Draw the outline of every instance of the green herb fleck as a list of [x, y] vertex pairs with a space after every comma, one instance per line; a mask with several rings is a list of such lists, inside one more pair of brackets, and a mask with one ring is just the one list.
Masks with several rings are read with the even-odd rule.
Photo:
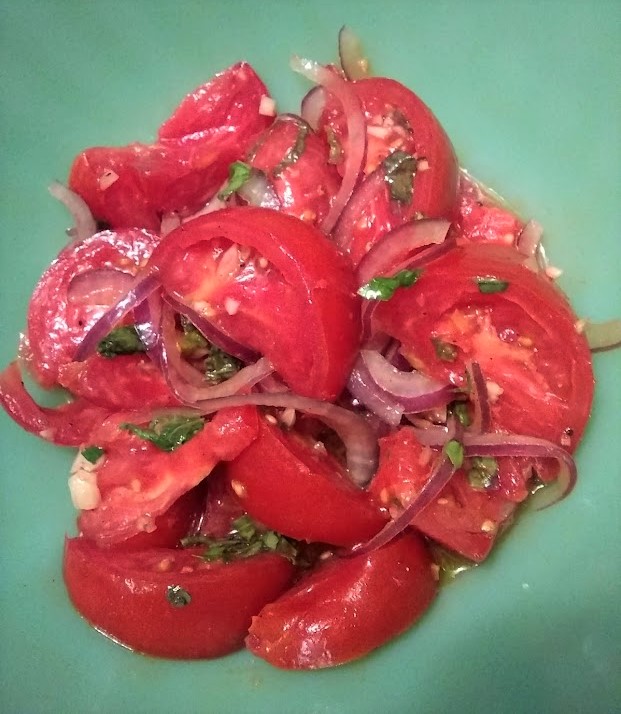
[[184, 607], [190, 604], [192, 598], [188, 591], [187, 591], [179, 585], [168, 585], [166, 593], [166, 597], [169, 603], [174, 607], [179, 608]]
[[342, 161], [343, 155], [343, 149], [333, 128], [326, 124], [325, 132], [329, 147], [328, 163], [333, 164], [338, 164]]
[[400, 202], [409, 204], [411, 202], [413, 193], [413, 182], [417, 166], [417, 161], [412, 155], [400, 150], [396, 150], [387, 156], [382, 163], [385, 174], [385, 180], [389, 187], [390, 194], [392, 199]]
[[209, 347], [209, 354], [206, 358], [204, 363], [206, 380], [213, 384], [217, 384], [230, 378], [242, 368], [243, 364], [240, 360], [212, 345]]
[[250, 177], [253, 169], [250, 165], [240, 161], [236, 161], [229, 165], [229, 175], [227, 183], [218, 194], [218, 198], [223, 201], [225, 200], [242, 187]]
[[493, 485], [495, 477], [498, 471], [498, 465], [496, 459], [492, 457], [474, 457], [471, 462], [471, 467], [468, 472], [468, 477], [471, 487], [477, 490], [485, 490], [489, 488]]
[[298, 132], [294, 144], [289, 148], [280, 162], [273, 168], [272, 173], [273, 176], [278, 176], [289, 166], [297, 162], [305, 150], [307, 134], [308, 135], [311, 128], [304, 122], [298, 122]]
[[204, 354], [208, 347], [209, 343], [199, 330], [194, 326], [190, 320], [182, 316], [181, 321], [183, 332], [179, 340], [179, 347], [184, 357], [192, 357], [201, 352]]
[[93, 464], [94, 464], [104, 455], [105, 451], [104, 449], [98, 446], [88, 446], [81, 451], [81, 455], [88, 461]]
[[484, 294], [490, 294], [503, 292], [509, 287], [509, 283], [510, 282], [491, 277], [479, 277], [475, 278], [480, 292]]
[[132, 423], [122, 423], [119, 428], [127, 430], [141, 438], [149, 441], [162, 450], [167, 451], [172, 451], [184, 444], [197, 434], [204, 427], [205, 419], [201, 417], [174, 416], [169, 418], [152, 420], [148, 427], [144, 428]]
[[452, 408], [452, 412], [457, 419], [461, 426], [466, 427], [471, 426], [471, 419], [469, 410], [467, 402], [454, 402]]
[[233, 560], [249, 558], [262, 552], [270, 552], [277, 553], [295, 563], [298, 553], [298, 546], [296, 542], [273, 531], [260, 528], [248, 515], [244, 515], [233, 521], [232, 528], [227, 537], [219, 539], [211, 538], [207, 536], [190, 536], [181, 540], [181, 546], [186, 547], [205, 546], [206, 550], [201, 556], [204, 560], [211, 562], [221, 560], [226, 563]]
[[368, 300], [381, 300], [385, 301], [392, 298], [397, 288], [402, 287], [410, 287], [417, 281], [420, 276], [422, 271], [418, 270], [406, 270], [401, 271], [390, 277], [376, 277], [358, 289], [358, 295]]
[[108, 335], [99, 342], [97, 349], [98, 353], [107, 358], [113, 358], [119, 355], [132, 354], [146, 351], [146, 347], [142, 342], [134, 325], [127, 325], [114, 328]]
[[432, 558], [439, 568], [439, 574], [440, 584], [447, 584], [463, 573], [479, 565], [459, 554], [445, 548], [430, 540], [429, 544], [431, 552]]
[[450, 440], [444, 445], [443, 452], [449, 459], [455, 468], [459, 468], [462, 466], [464, 458], [464, 449], [462, 444], [456, 440]]
[[436, 355], [441, 361], [454, 362], [457, 358], [458, 354], [458, 350], [457, 346], [447, 342], [442, 341], [441, 339], [432, 337], [431, 339], [435, 350]]

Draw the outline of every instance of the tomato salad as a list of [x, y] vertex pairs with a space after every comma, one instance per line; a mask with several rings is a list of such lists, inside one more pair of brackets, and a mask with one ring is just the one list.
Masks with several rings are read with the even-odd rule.
[[[451, 559], [470, 566], [484, 561], [524, 500], [545, 507], [570, 493], [577, 477], [573, 456], [592, 408], [593, 378], [588, 342], [542, 251], [540, 226], [524, 221], [460, 167], [450, 140], [431, 110], [412, 91], [393, 79], [372, 77], [355, 37], [345, 28], [339, 36], [340, 67], [294, 58], [292, 67], [315, 83], [296, 114], [278, 114], [267, 87], [248, 63], [238, 62], [186, 96], [150, 144], [88, 148], [74, 159], [67, 182], [50, 188], [74, 215], [69, 242], [41, 277], [32, 297], [19, 358], [0, 375], [0, 399], [6, 411], [23, 428], [52, 443], [79, 448], [68, 479], [79, 535], [66, 538], [63, 569], [68, 595], [80, 614], [107, 636], [140, 653], [172, 658], [212, 658], [244, 647], [277, 667], [310, 669], [338, 665], [363, 656], [410, 628], [437, 597], [440, 572]], [[23, 385], [22, 369], [44, 387], [64, 387], [71, 399], [56, 409], [38, 406]]]

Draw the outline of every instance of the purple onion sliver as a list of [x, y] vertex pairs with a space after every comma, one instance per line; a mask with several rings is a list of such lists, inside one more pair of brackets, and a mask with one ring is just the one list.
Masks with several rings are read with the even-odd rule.
[[491, 423], [491, 413], [486, 381], [484, 377], [479, 364], [475, 361], [466, 363], [466, 369], [469, 376], [472, 388], [472, 394], [471, 396], [474, 409], [474, 415], [473, 422], [471, 426], [471, 433], [488, 433]]
[[350, 375], [347, 386], [348, 391], [381, 420], [394, 428], [400, 424], [403, 414], [403, 408], [396, 404], [391, 400], [380, 392], [370, 378], [367, 370], [361, 369], [359, 365], [354, 367]]
[[137, 276], [131, 290], [126, 294], [97, 321], [85, 336], [75, 352], [74, 360], [79, 362], [84, 360], [96, 351], [98, 345], [123, 318], [145, 300], [156, 290], [160, 287], [161, 281], [157, 272], [152, 272], [144, 276]]
[[302, 117], [309, 125], [312, 129], [316, 131], [326, 103], [326, 90], [320, 86], [316, 86], [309, 91], [302, 100], [301, 107], [301, 113]]

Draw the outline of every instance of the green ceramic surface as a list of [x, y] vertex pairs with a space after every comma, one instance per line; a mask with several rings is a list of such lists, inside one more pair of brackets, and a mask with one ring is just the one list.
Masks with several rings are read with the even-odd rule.
[[[67, 215], [45, 192], [50, 180], [65, 178], [72, 158], [83, 146], [147, 140], [183, 94], [238, 58], [250, 60], [274, 92], [281, 108], [294, 111], [308, 84], [288, 70], [288, 58], [295, 52], [324, 61], [334, 60], [337, 28], [347, 22], [362, 35], [376, 71], [408, 83], [431, 105], [452, 138], [464, 164], [545, 226], [547, 245], [554, 263], [566, 269], [561, 281], [580, 315], [604, 320], [621, 314], [621, 185], [620, 2], [439, 0], [242, 2], [229, 0], [125, 2], [3, 0], [0, 4], [0, 55], [2, 126], [0, 180], [1, 364], [13, 359], [29, 296], [42, 270], [63, 244]], [[581, 481], [571, 498], [548, 511], [526, 516], [490, 561], [444, 590], [421, 624], [363, 662], [329, 671], [298, 673], [279, 672], [243, 652], [215, 662], [176, 663], [140, 657], [111, 643], [89, 628], [66, 601], [60, 570], [63, 537], [74, 521], [65, 481], [72, 455], [21, 432], [4, 414], [0, 414], [1, 459], [0, 712], [24, 714], [47, 712], [268, 714], [431, 713], [613, 712], [621, 709], [621, 578], [619, 429], [621, 352], [595, 356], [597, 383], [594, 414], [578, 456]]]

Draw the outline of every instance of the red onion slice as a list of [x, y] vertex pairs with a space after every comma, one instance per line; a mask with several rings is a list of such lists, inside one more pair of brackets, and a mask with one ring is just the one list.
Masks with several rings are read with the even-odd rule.
[[357, 485], [362, 487], [367, 484], [376, 471], [377, 466], [378, 448], [376, 436], [372, 427], [363, 417], [336, 405], [290, 393], [256, 393], [209, 400], [196, 404], [197, 409], [204, 414], [212, 413], [220, 409], [247, 405], [266, 406], [281, 408], [291, 408], [314, 416], [323, 422], [337, 433], [345, 445], [347, 466], [351, 480]]
[[246, 363], [255, 362], [260, 356], [257, 352], [237, 342], [229, 335], [216, 327], [197, 311], [172, 295], [166, 293], [163, 300], [170, 305], [175, 311], [184, 316], [195, 326], [208, 341], [223, 351]]
[[133, 287], [110, 308], [92, 327], [79, 345], [74, 357], [74, 361], [82, 361], [95, 352], [100, 341], [132, 310], [139, 305], [150, 295], [160, 287], [161, 282], [157, 272], [153, 272], [146, 275], [138, 275], [133, 281]]
[[361, 403], [365, 405], [368, 409], [380, 419], [390, 426], [395, 427], [400, 424], [403, 414], [403, 407], [382, 393], [370, 377], [367, 370], [361, 369], [356, 365], [350, 375], [347, 386], [348, 391]]
[[316, 86], [306, 94], [301, 103], [301, 116], [309, 125], [316, 132], [326, 103], [326, 90], [320, 86]]
[[264, 172], [257, 169], [253, 169], [250, 176], [246, 182], [237, 190], [237, 194], [250, 205], [275, 210], [281, 210], [282, 205], [277, 193], [273, 185]]
[[362, 259], [357, 269], [357, 279], [359, 285], [364, 285], [375, 277], [395, 274], [399, 266], [410, 257], [418, 263], [419, 259], [428, 262], [446, 250], [422, 253], [412, 256], [413, 252], [426, 246], [444, 244], [451, 223], [444, 220], [423, 219], [407, 223], [382, 236], [371, 248]]
[[363, 555], [374, 551], [390, 542], [410, 525], [413, 519], [425, 508], [435, 500], [450, 480], [455, 472], [455, 467], [445, 454], [441, 453], [437, 458], [427, 480], [418, 494], [395, 519], [388, 522], [382, 530], [365, 543], [341, 554], [345, 556]]
[[577, 472], [574, 459], [566, 450], [552, 442], [534, 437], [498, 433], [478, 435], [464, 433], [463, 442], [466, 456], [513, 457], [540, 458], [555, 459], [559, 464], [560, 470], [556, 480], [553, 484], [547, 485], [532, 496], [530, 503], [537, 511], [548, 507], [561, 500], [571, 493], [577, 480]]
[[533, 257], [535, 256], [542, 237], [543, 229], [541, 225], [534, 220], [530, 220], [526, 224], [518, 236], [516, 244], [517, 250], [523, 255], [527, 257]]
[[606, 350], [621, 346], [621, 319], [615, 319], [604, 322], [596, 323], [587, 321], [585, 325], [584, 333], [590, 349], [594, 351]]
[[360, 40], [356, 34], [346, 26], [342, 26], [338, 36], [338, 47], [341, 66], [346, 76], [350, 80], [359, 80], [369, 76], [369, 62], [364, 54]]
[[323, 220], [320, 227], [327, 235], [331, 232], [350, 198], [362, 172], [366, 151], [366, 123], [361, 104], [351, 85], [332, 70], [313, 61], [294, 56], [291, 61], [292, 69], [325, 88], [341, 103], [347, 124], [347, 146], [343, 179], [340, 187], [332, 203], [330, 210]]
[[472, 390], [471, 395], [471, 399], [474, 409], [473, 421], [470, 427], [470, 432], [476, 434], [485, 433], [489, 431], [491, 423], [491, 413], [486, 381], [477, 362], [468, 362], [466, 365], [466, 370], [469, 377]]
[[73, 305], [87, 305], [109, 307], [114, 304], [131, 289], [135, 279], [131, 274], [111, 268], [101, 268], [86, 271], [77, 275], [71, 280], [68, 288], [67, 297], [68, 302]]
[[97, 224], [94, 218], [87, 203], [77, 194], [61, 183], [54, 180], [48, 188], [49, 193], [63, 204], [72, 216], [74, 225], [69, 232], [72, 238], [72, 242], [76, 242], [81, 241], [93, 235], [97, 232]]

